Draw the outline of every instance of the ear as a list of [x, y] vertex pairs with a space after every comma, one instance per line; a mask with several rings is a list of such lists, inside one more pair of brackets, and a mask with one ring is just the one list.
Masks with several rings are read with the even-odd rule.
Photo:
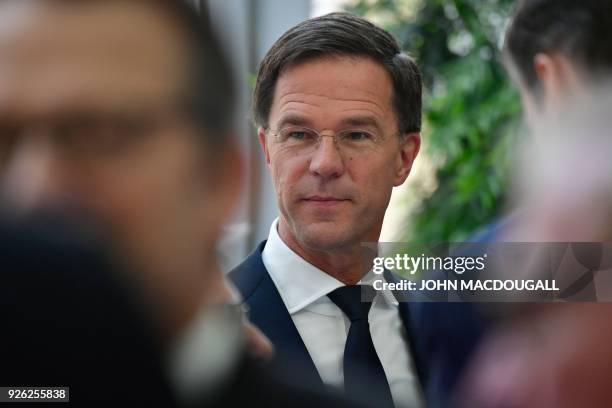
[[534, 69], [542, 88], [545, 107], [553, 107], [565, 100], [567, 94], [571, 92], [575, 88], [579, 81], [577, 73], [570, 61], [561, 54], [549, 54], [539, 53], [534, 56]]
[[268, 148], [266, 141], [266, 133], [264, 128], [259, 126], [258, 131], [258, 138], [266, 159], [266, 164], [270, 166], [270, 156]]
[[399, 186], [403, 184], [410, 173], [415, 159], [417, 156], [420, 149], [421, 141], [421, 137], [419, 132], [406, 133], [400, 140], [399, 149], [396, 162], [394, 186]]

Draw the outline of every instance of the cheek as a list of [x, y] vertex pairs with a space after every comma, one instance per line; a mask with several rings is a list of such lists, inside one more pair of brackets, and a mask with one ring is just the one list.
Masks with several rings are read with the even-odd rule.
[[118, 175], [117, 168], [100, 174], [93, 178], [87, 199], [89, 201], [88, 206], [93, 207], [110, 222], [128, 224], [141, 218], [163, 204], [164, 201], [168, 199], [167, 195], [171, 193], [169, 183], [166, 175], [157, 173], [155, 168], [147, 172], [142, 169], [126, 169]]
[[196, 194], [192, 171], [189, 164], [193, 162], [190, 156], [168, 148], [167, 152], [158, 151], [121, 163], [109, 164], [90, 175], [85, 196], [86, 207], [90, 208], [107, 224], [115, 230], [140, 234], [152, 233], [156, 229], [169, 230], [172, 222], [178, 222], [179, 217], [191, 216], [193, 202]]
[[282, 200], [284, 197], [291, 196], [302, 179], [307, 175], [308, 169], [308, 159], [281, 153], [271, 157], [271, 164], [270, 166], [272, 179], [278, 197]]
[[394, 179], [394, 173], [393, 168], [394, 164], [391, 160], [379, 161], [375, 161], [369, 160], [367, 164], [356, 159], [351, 162], [351, 177], [355, 186], [360, 192], [361, 197], [367, 197], [369, 203], [382, 203], [387, 204], [393, 187]]

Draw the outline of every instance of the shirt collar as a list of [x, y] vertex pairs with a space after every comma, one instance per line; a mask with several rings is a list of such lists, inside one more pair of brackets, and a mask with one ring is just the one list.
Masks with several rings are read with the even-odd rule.
[[[262, 259], [290, 314], [293, 314], [301, 310], [345, 284], [308, 262], [288, 247], [278, 234], [278, 217], [271, 225], [269, 236], [262, 254]], [[359, 283], [371, 285], [375, 279], [385, 279], [380, 275], [374, 275], [371, 270]], [[390, 291], [379, 291], [390, 305], [397, 305], [397, 301]]]
[[267, 243], [262, 254], [263, 261], [283, 300], [290, 314], [294, 313], [304, 308], [316, 300], [326, 295], [344, 284], [305, 260], [289, 248], [280, 237], [277, 230], [278, 218], [272, 223]]

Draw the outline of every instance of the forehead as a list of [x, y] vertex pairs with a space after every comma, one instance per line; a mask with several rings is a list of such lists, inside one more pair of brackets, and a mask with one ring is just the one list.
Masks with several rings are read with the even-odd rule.
[[301, 116], [305, 119], [321, 121], [332, 126], [336, 122], [353, 117], [371, 117], [380, 122], [394, 121], [394, 113], [392, 104], [393, 86], [390, 76], [382, 65], [367, 57], [334, 56], [311, 59], [290, 66], [281, 73], [276, 84], [270, 119], [271, 124], [287, 116]]
[[38, 110], [45, 111], [64, 108], [105, 107], [127, 105], [167, 97], [175, 93], [183, 73], [185, 46], [178, 28], [159, 10], [144, 6], [145, 2], [115, 1], [78, 2], [7, 1], [0, 3], [0, 110], [11, 109]]

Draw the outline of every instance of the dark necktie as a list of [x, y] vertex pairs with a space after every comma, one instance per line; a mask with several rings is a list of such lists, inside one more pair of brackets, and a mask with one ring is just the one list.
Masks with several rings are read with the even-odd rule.
[[345, 392], [351, 397], [370, 402], [379, 407], [394, 407], [389, 386], [381, 363], [375, 350], [371, 336], [368, 318], [368, 314], [376, 291], [371, 286], [359, 285], [341, 287], [328, 294], [329, 298], [341, 309], [351, 322], [344, 351], [343, 367]]

